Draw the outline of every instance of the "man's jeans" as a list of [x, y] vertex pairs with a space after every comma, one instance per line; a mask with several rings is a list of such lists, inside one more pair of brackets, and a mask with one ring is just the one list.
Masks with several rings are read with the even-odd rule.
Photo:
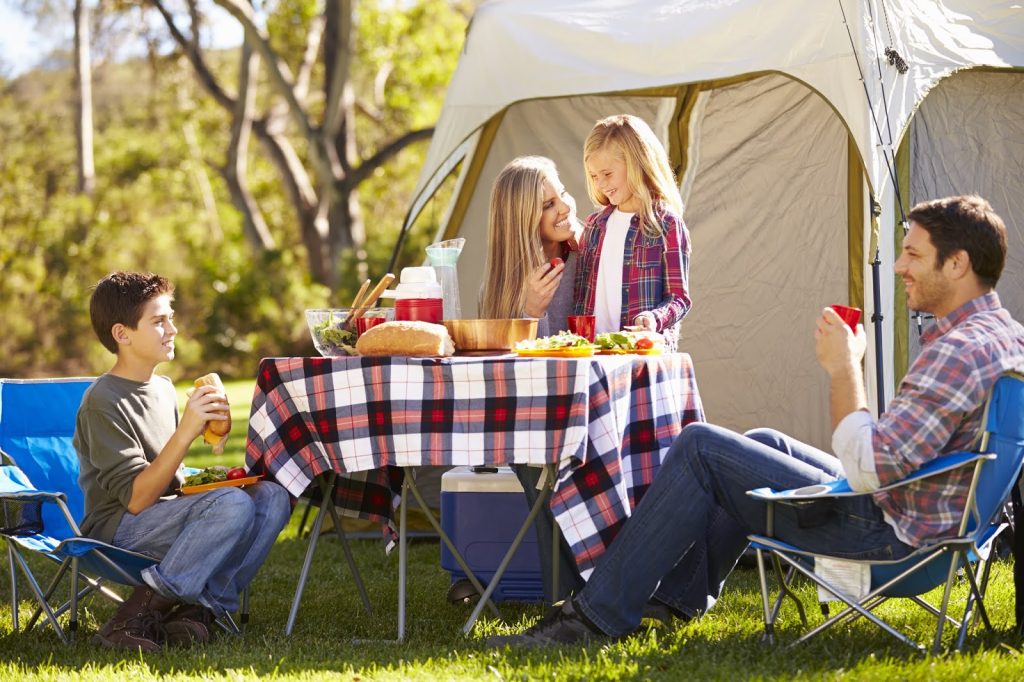
[[125, 513], [111, 544], [161, 559], [160, 563], [142, 572], [147, 584], [165, 597], [189, 603], [200, 603], [220, 615], [238, 610], [240, 592], [248, 585], [263, 562], [289, 517], [291, 510], [288, 493], [275, 482], [262, 481], [246, 488], [226, 487], [199, 494], [159, 501], [136, 515]]
[[[837, 458], [772, 430], [758, 430], [742, 435], [709, 424], [695, 423], [688, 425], [669, 450], [654, 481], [628, 522], [601, 558], [583, 590], [573, 601], [588, 619], [609, 635], [625, 635], [639, 626], [644, 605], [652, 595], [682, 614], [697, 615], [715, 604], [724, 582], [747, 545], [746, 534], [765, 532], [766, 504], [747, 497], [746, 491], [762, 487], [783, 490], [830, 481], [842, 476]], [[914, 550], [899, 540], [869, 495], [817, 503], [799, 512], [792, 506], [776, 505], [774, 536], [810, 550], [850, 559], [896, 559]]]

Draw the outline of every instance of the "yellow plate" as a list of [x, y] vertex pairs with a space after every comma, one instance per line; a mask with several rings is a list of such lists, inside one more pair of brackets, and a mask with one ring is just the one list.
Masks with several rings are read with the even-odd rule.
[[614, 348], [612, 349], [602, 349], [597, 351], [597, 354], [602, 355], [623, 355], [627, 354], [644, 355], [659, 355], [663, 353], [663, 348], [637, 349], [632, 349]]
[[230, 480], [219, 481], [211, 483], [191, 486], [182, 486], [179, 491], [186, 495], [196, 494], [224, 487], [239, 487], [255, 483], [262, 478], [262, 475], [256, 475]]
[[576, 346], [571, 347], [548, 349], [513, 349], [521, 357], [541, 357], [564, 358], [576, 358], [593, 356], [597, 346]]

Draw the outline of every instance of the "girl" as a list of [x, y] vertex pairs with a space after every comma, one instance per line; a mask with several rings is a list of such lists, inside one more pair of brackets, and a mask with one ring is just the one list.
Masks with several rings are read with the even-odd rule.
[[571, 312], [576, 260], [572, 252], [576, 246], [576, 235], [580, 230], [575, 211], [575, 202], [562, 185], [553, 161], [544, 157], [529, 156], [514, 159], [499, 174], [492, 187], [488, 224], [488, 253], [480, 304], [480, 317], [485, 319], [529, 317], [538, 317], [538, 336], [545, 336], [566, 329], [566, 318]]
[[612, 332], [631, 324], [663, 333], [667, 350], [676, 350], [679, 323], [692, 306], [688, 292], [689, 236], [681, 217], [682, 201], [664, 149], [648, 125], [640, 118], [630, 115], [616, 115], [598, 121], [584, 143], [584, 161], [589, 195], [595, 204], [606, 207], [587, 218], [575, 282], [575, 313], [596, 315], [596, 332]]

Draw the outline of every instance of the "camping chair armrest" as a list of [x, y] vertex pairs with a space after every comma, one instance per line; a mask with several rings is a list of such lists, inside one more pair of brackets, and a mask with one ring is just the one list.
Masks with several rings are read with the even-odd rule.
[[45, 491], [32, 490], [16, 491], [4, 491], [0, 492], [0, 500], [9, 500], [23, 502], [29, 502], [33, 501], [59, 503], [57, 502], [66, 502], [66, 495], [63, 493], [57, 493]]
[[746, 492], [752, 498], [768, 502], [798, 503], [820, 499], [859, 496], [897, 488], [926, 478], [961, 468], [974, 463], [980, 459], [995, 459], [995, 454], [968, 452], [958, 452], [939, 457], [929, 462], [907, 477], [891, 484], [869, 491], [859, 492], [851, 489], [847, 479], [839, 479], [825, 483], [806, 486], [792, 490], [776, 491], [769, 488], [759, 488]]

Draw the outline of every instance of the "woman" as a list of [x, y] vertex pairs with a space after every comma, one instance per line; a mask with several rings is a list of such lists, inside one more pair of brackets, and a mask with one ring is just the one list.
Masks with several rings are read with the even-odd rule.
[[479, 308], [481, 319], [498, 319], [533, 317], [538, 319], [538, 336], [545, 336], [567, 329], [566, 320], [573, 307], [573, 286], [576, 264], [576, 242], [580, 229], [574, 200], [561, 183], [554, 163], [545, 157], [528, 156], [514, 159], [498, 175], [492, 188], [488, 222], [488, 254]]

